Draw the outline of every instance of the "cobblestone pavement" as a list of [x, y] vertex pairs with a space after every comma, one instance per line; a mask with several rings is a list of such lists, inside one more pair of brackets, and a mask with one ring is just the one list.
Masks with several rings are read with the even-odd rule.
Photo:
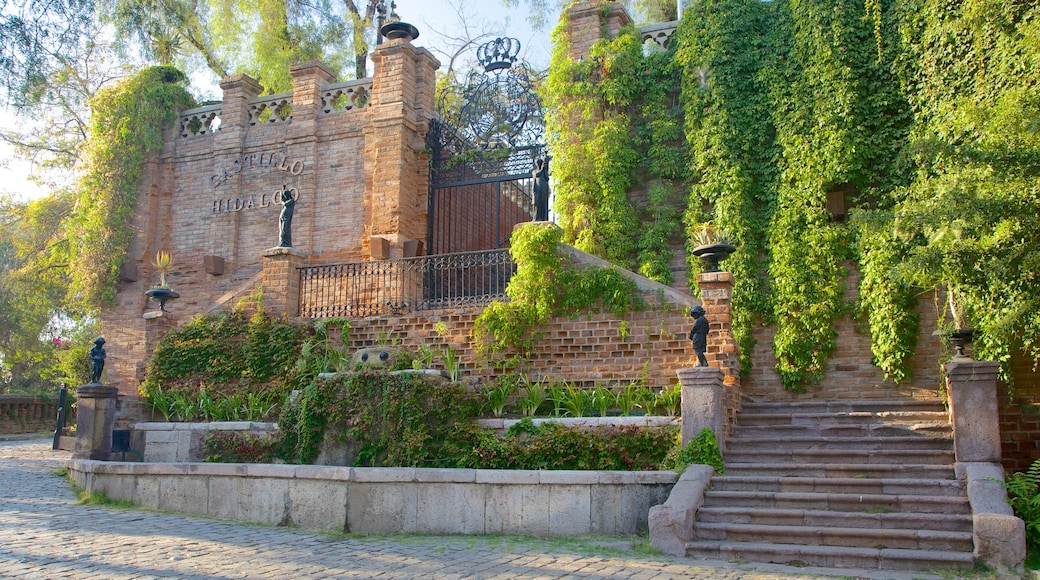
[[135, 509], [79, 505], [70, 484], [55, 473], [70, 454], [51, 450], [49, 440], [0, 441], [0, 578], [89, 579], [158, 578], [281, 579], [342, 578], [546, 578], [633, 579], [704, 578], [724, 580], [803, 579], [841, 574], [844, 578], [922, 578], [926, 576], [871, 573], [861, 570], [825, 571], [679, 559], [642, 554], [632, 549], [632, 541], [598, 538], [553, 541], [516, 537], [406, 536], [330, 536], [293, 529], [261, 526]]

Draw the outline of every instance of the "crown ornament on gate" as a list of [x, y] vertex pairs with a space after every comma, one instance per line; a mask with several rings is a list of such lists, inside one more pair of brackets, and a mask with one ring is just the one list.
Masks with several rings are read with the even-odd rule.
[[481, 45], [477, 50], [477, 56], [479, 61], [484, 68], [485, 72], [489, 73], [498, 70], [510, 68], [516, 62], [521, 46], [519, 40], [507, 37], [500, 37]]

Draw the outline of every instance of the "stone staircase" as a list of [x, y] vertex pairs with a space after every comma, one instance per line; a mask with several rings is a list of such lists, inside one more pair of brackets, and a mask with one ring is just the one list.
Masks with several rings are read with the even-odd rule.
[[762, 403], [745, 403], [727, 443], [725, 476], [714, 476], [697, 515], [694, 539], [685, 545], [689, 557], [766, 562], [792, 565], [904, 570], [967, 568], [973, 567], [972, 518], [963, 483], [955, 479], [952, 431], [943, 404], [937, 400], [897, 400], [889, 401]]

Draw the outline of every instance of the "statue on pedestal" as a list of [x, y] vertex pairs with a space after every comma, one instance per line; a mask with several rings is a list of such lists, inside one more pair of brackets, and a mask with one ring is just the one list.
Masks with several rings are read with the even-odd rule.
[[548, 211], [550, 191], [549, 180], [549, 157], [543, 156], [535, 160], [535, 169], [532, 173], [534, 183], [533, 188], [536, 212], [535, 221], [548, 221]]
[[689, 337], [698, 360], [697, 367], [707, 367], [708, 365], [705, 355], [707, 335], [709, 331], [709, 323], [705, 316], [705, 311], [702, 306], [697, 305], [690, 309], [689, 315], [694, 318], [694, 325], [690, 332]]
[[292, 248], [291, 233], [291, 224], [296, 200], [291, 189], [285, 184], [278, 200], [282, 207], [279, 219], [279, 243], [278, 247]]
[[90, 383], [100, 383], [101, 378], [105, 363], [106, 356], [106, 352], [103, 346], [106, 340], [102, 337], [97, 337], [94, 342], [95, 346], [90, 349], [89, 354], [89, 358], [92, 362], [92, 369]]

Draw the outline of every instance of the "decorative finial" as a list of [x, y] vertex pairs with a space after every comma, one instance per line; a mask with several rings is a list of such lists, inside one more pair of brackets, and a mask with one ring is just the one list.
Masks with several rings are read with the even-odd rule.
[[507, 37], [500, 37], [481, 45], [477, 50], [478, 60], [484, 68], [485, 72], [491, 72], [502, 69], [509, 68], [516, 62], [521, 46], [519, 40]]

